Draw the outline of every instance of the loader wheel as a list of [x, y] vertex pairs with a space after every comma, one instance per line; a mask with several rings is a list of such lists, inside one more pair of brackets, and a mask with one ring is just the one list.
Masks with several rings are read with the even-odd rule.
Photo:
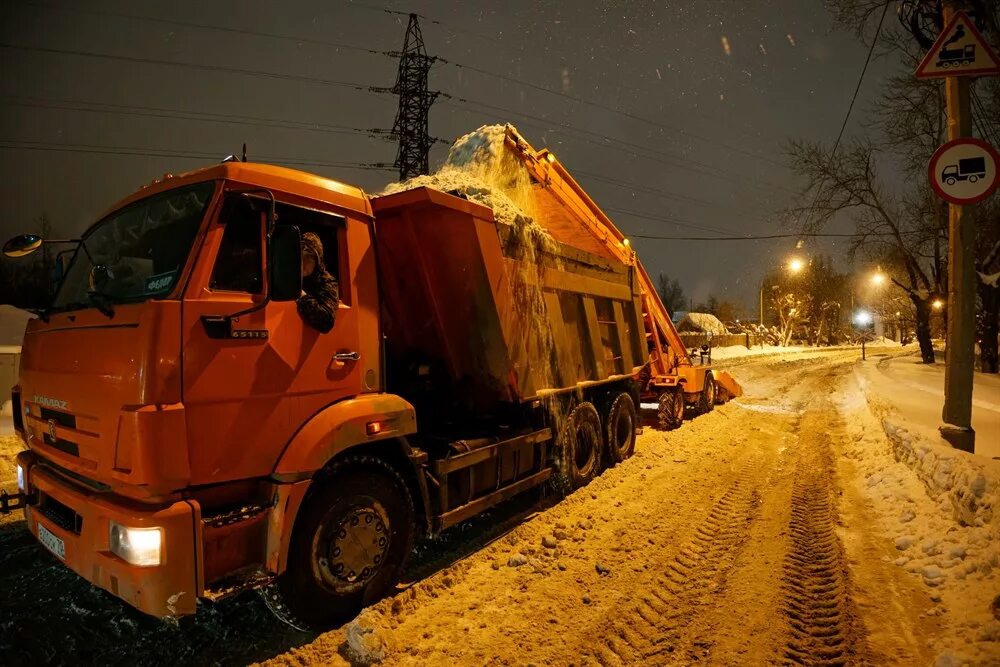
[[335, 464], [321, 480], [316, 480], [296, 520], [289, 549], [287, 567], [276, 583], [262, 592], [266, 603], [279, 619], [300, 630], [325, 630], [348, 621], [365, 607], [388, 594], [401, 576], [412, 547], [415, 531], [413, 502], [404, 480], [387, 463], [372, 457], [349, 457]]
[[557, 491], [565, 494], [587, 485], [596, 476], [599, 467], [602, 441], [600, 417], [594, 405], [589, 402], [583, 402], [574, 407], [563, 423], [557, 442], [558, 469], [553, 478], [553, 485]]
[[680, 427], [684, 419], [685, 403], [683, 392], [679, 387], [678, 389], [668, 390], [660, 395], [658, 415], [660, 428], [663, 430], [672, 430]]
[[606, 445], [609, 460], [612, 465], [619, 463], [632, 456], [635, 449], [637, 414], [634, 402], [628, 393], [622, 392], [616, 396], [610, 405], [605, 425]]
[[703, 414], [713, 411], [716, 400], [716, 387], [714, 379], [711, 372], [706, 373], [705, 383], [701, 394], [699, 398], [699, 404], [698, 409], [699, 413]]

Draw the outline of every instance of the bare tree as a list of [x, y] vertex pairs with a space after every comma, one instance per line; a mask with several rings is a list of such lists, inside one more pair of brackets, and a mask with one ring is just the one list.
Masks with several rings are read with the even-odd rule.
[[[884, 91], [874, 106], [870, 127], [878, 133], [877, 146], [898, 159], [913, 182], [923, 182], [926, 177], [926, 164], [933, 151], [948, 138], [943, 85], [939, 80], [918, 80], [911, 73], [943, 27], [942, 3], [938, 0], [903, 0], [898, 3], [898, 23], [888, 22], [879, 34], [879, 53], [900, 63], [900, 72], [884, 84]], [[980, 349], [980, 369], [985, 372], [999, 373], [998, 336], [1000, 332], [1000, 282], [992, 279], [1000, 270], [1000, 208], [995, 194], [991, 200], [970, 208], [969, 214], [976, 218], [977, 242], [976, 268], [980, 279], [977, 286], [977, 330]], [[974, 134], [995, 145], [1000, 145], [1000, 83], [994, 77], [976, 80], [971, 93], [971, 112]], [[885, 3], [881, 0], [827, 0], [826, 4], [837, 21], [854, 32], [864, 41], [869, 41]], [[942, 248], [946, 248], [948, 208], [946, 204], [932, 197], [921, 196], [907, 203], [911, 213], [922, 209], [927, 228], [938, 227], [940, 236], [931, 248], [916, 251], [938, 271], [943, 269]], [[994, 47], [1000, 46], [1000, 4], [992, 0], [959, 0], [955, 5], [967, 11]], [[915, 306], [918, 335], [924, 318], [919, 306]], [[939, 278], [937, 289], [944, 293], [945, 282]]]
[[914, 306], [922, 358], [925, 363], [934, 363], [930, 326], [930, 302], [942, 293], [943, 262], [940, 256], [940, 224], [935, 221], [928, 223], [928, 205], [934, 206], [925, 186], [899, 195], [888, 188], [880, 178], [876, 164], [876, 148], [871, 142], [857, 142], [834, 155], [821, 144], [794, 140], [788, 150], [797, 170], [808, 178], [802, 204], [789, 210], [793, 217], [815, 227], [821, 227], [840, 214], [848, 214], [855, 222], [855, 234], [849, 247], [851, 259], [858, 256], [880, 263], [888, 272], [892, 282], [906, 292]]

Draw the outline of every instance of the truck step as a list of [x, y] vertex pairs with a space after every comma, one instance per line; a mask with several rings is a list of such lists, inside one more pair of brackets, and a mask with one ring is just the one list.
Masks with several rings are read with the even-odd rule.
[[217, 528], [253, 519], [272, 508], [275, 503], [248, 505], [210, 516], [202, 516], [202, 522], [205, 527], [212, 528]]
[[212, 583], [210, 588], [205, 589], [203, 597], [213, 602], [218, 602], [246, 591], [266, 586], [274, 580], [274, 576], [262, 571], [258, 565], [252, 565], [237, 571], [218, 581]]

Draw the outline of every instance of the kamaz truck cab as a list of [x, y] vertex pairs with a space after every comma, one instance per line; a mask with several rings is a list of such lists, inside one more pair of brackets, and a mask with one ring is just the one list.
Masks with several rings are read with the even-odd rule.
[[[167, 617], [194, 613], [197, 598], [235, 589], [231, 582], [253, 580], [244, 574], [286, 571], [293, 520], [312, 476], [341, 451], [354, 447], [360, 459], [378, 445], [387, 450], [361, 479], [371, 500], [346, 507], [325, 527], [323, 571], [305, 573], [313, 582], [289, 581], [271, 597], [276, 609], [291, 612], [279, 599], [316, 593], [310, 604], [292, 603], [303, 623], [321, 625], [356, 606], [361, 596], [382, 593], [409, 550], [413, 532], [412, 468], [402, 436], [415, 430], [413, 407], [397, 396], [382, 393], [382, 369], [371, 206], [361, 189], [309, 174], [267, 165], [228, 162], [180, 176], [165, 176], [117, 204], [78, 240], [52, 304], [26, 327], [19, 385], [14, 388], [15, 429], [28, 447], [17, 457], [19, 496], [5, 498], [5, 506], [26, 505], [27, 526], [47, 548], [81, 576], [152, 615]], [[304, 324], [295, 307], [301, 290], [299, 236], [308, 230], [322, 238], [327, 269], [339, 280], [340, 301], [333, 330], [324, 335]], [[6, 244], [6, 254], [25, 255], [47, 241], [27, 234]], [[388, 468], [384, 461], [401, 460], [399, 468]]]

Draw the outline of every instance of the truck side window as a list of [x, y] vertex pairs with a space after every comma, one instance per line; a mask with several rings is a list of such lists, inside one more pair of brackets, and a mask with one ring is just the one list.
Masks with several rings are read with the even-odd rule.
[[210, 288], [214, 290], [258, 293], [262, 292], [263, 280], [262, 241], [262, 220], [261, 215], [248, 200], [242, 197], [229, 196], [224, 204], [219, 221], [225, 225], [225, 229], [210, 281]]

